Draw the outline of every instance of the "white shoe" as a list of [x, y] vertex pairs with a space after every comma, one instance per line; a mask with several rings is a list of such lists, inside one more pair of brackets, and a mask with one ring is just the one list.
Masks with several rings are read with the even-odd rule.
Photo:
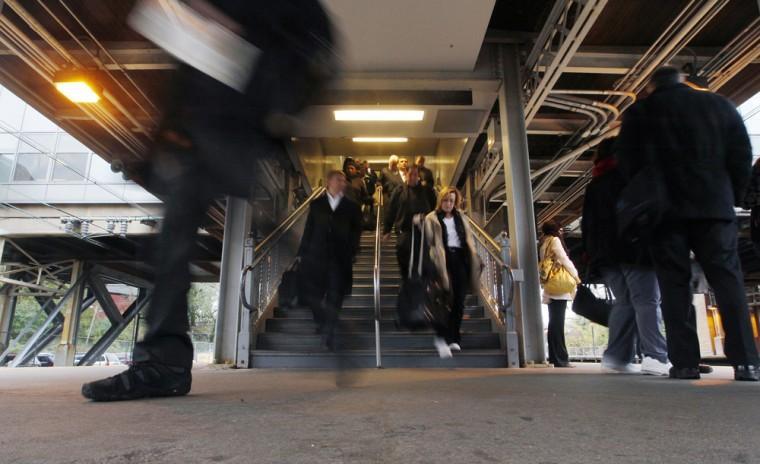
[[452, 343], [448, 345], [451, 351], [460, 351], [462, 350], [460, 345], [457, 343]]
[[435, 337], [434, 341], [434, 345], [438, 352], [440, 359], [448, 359], [453, 357], [452, 352], [448, 345], [443, 338]]
[[641, 372], [637, 367], [637, 366], [631, 363], [625, 364], [620, 364], [611, 362], [603, 359], [601, 364], [602, 372], [606, 373], [625, 374], [637, 374]]
[[670, 368], [672, 367], [672, 363], [663, 363], [653, 358], [649, 357], [644, 357], [641, 364], [641, 373], [645, 375], [664, 376], [668, 376]]

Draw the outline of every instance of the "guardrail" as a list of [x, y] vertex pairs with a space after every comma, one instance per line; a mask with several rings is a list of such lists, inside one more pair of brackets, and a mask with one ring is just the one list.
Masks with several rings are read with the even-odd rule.
[[379, 199], [376, 212], [375, 247], [374, 254], [373, 277], [375, 335], [376, 367], [382, 368], [380, 333], [381, 319], [380, 274], [381, 251], [382, 247], [381, 243], [382, 227], [382, 223], [381, 219], [382, 215], [383, 202], [382, 187], [378, 185], [377, 189], [379, 193]]
[[512, 270], [509, 265], [510, 255], [509, 241], [504, 235], [497, 241], [481, 228], [478, 224], [468, 217], [469, 223], [474, 234], [477, 251], [483, 265], [481, 276], [481, 292], [485, 304], [499, 319], [503, 324], [505, 328], [508, 367], [519, 367], [519, 342], [515, 312], [513, 306], [515, 281]]

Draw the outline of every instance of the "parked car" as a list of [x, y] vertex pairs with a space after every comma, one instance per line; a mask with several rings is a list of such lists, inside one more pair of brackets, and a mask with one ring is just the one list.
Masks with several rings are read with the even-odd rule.
[[93, 363], [94, 366], [119, 366], [124, 365], [117, 355], [112, 353], [103, 353], [96, 362]]
[[[54, 367], [54, 355], [50, 353], [40, 353], [28, 362], [22, 365], [22, 367]], [[14, 353], [12, 353], [7, 355], [3, 365], [7, 366], [18, 356]]]

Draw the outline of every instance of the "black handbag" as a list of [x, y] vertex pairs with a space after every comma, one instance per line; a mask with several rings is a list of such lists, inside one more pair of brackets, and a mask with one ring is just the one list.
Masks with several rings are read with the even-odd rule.
[[588, 284], [582, 284], [578, 286], [572, 306], [572, 311], [578, 315], [600, 325], [607, 327], [614, 302], [609, 291], [606, 291], [606, 298], [598, 298], [593, 292]]
[[299, 295], [298, 280], [298, 272], [299, 264], [296, 260], [282, 275], [281, 280], [278, 286], [278, 306], [282, 308], [289, 308], [294, 306]]
[[410, 249], [410, 258], [407, 279], [402, 283], [398, 297], [397, 304], [398, 322], [399, 326], [411, 330], [422, 330], [434, 326], [439, 326], [448, 323], [448, 317], [451, 310], [450, 293], [443, 288], [439, 280], [422, 274], [425, 240], [423, 227], [419, 250], [417, 272], [413, 273], [415, 252], [414, 231], [412, 231], [412, 241]]

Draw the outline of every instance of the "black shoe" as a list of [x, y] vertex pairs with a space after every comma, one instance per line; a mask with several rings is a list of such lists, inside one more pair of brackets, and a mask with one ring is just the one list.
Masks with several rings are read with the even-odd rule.
[[704, 364], [699, 364], [699, 367], [698, 367], [700, 374], [708, 374], [712, 373], [714, 369], [710, 365]]
[[184, 396], [190, 391], [192, 379], [190, 369], [169, 366], [153, 362], [141, 362], [131, 365], [126, 371], [111, 377], [84, 384], [82, 388], [82, 395], [86, 398], [95, 401], [121, 401], [152, 397]]
[[760, 381], [760, 366], [750, 365], [743, 365], [734, 367], [734, 376], [735, 380], [740, 381]]
[[669, 377], [672, 379], [700, 379], [700, 371], [698, 367], [694, 367], [678, 368], [674, 366], [669, 369]]

